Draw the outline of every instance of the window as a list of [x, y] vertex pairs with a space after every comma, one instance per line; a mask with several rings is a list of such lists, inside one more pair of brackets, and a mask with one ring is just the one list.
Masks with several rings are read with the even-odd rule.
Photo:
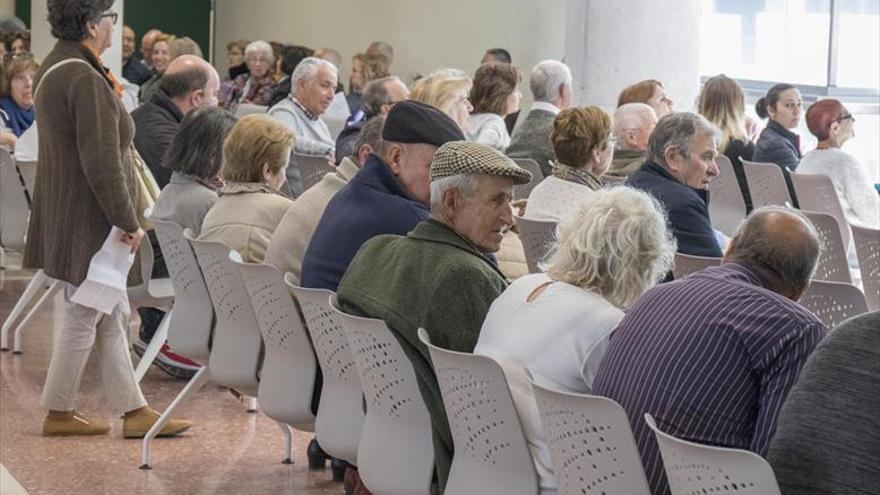
[[847, 88], [880, 88], [880, 0], [840, 0], [840, 8], [837, 53], [837, 66], [835, 86]]

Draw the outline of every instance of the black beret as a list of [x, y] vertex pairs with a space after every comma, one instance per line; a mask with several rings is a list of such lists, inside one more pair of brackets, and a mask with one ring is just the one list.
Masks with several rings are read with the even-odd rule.
[[392, 142], [405, 143], [431, 144], [438, 147], [450, 141], [458, 141], [466, 139], [461, 129], [449, 116], [432, 106], [417, 101], [408, 100], [395, 104], [386, 117], [382, 132], [383, 140]]

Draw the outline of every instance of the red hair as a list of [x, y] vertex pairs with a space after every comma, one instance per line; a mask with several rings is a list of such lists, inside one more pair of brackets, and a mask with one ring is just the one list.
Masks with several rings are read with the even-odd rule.
[[824, 141], [829, 139], [829, 131], [832, 123], [839, 119], [847, 113], [846, 109], [840, 101], [836, 99], [824, 99], [818, 101], [809, 107], [806, 113], [806, 120], [809, 131], [820, 141]]

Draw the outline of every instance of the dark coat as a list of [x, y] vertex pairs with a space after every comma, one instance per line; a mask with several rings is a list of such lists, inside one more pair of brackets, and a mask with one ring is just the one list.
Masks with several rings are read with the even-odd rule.
[[708, 207], [708, 191], [693, 189], [675, 179], [664, 167], [649, 159], [641, 168], [630, 176], [626, 184], [650, 193], [663, 205], [667, 212], [669, 225], [677, 242], [678, 252], [690, 255], [713, 257], [721, 257], [722, 253], [711, 224]]
[[[108, 78], [106, 70], [88, 48], [76, 42], [59, 41], [45, 59], [35, 78], [35, 85], [38, 89], [35, 106], [39, 123], [39, 162], [23, 265], [28, 268], [42, 268], [49, 277], [65, 281], [77, 286], [85, 279], [92, 256], [103, 246], [112, 226], [116, 226], [126, 232], [133, 232], [140, 228], [135, 210], [137, 202], [137, 183], [129, 151], [134, 132], [134, 125]], [[66, 59], [80, 59], [87, 63], [73, 62], [56, 68], [44, 82], [43, 76], [49, 68]]]
[[533, 109], [528, 113], [523, 121], [516, 129], [511, 138], [511, 142], [505, 151], [506, 155], [512, 158], [529, 158], [535, 160], [540, 167], [545, 177], [552, 175], [552, 163], [556, 159], [554, 149], [550, 139], [555, 115], [551, 112], [541, 109]]
[[162, 165], [164, 154], [171, 144], [178, 131], [180, 124], [184, 117], [181, 111], [161, 87], [149, 101], [140, 106], [131, 114], [136, 127], [134, 142], [135, 147], [147, 165], [160, 188], [164, 188], [170, 181], [172, 170]]
[[732, 166], [745, 203], [747, 212], [751, 212], [753, 206], [741, 158], [748, 161], [752, 161], [755, 151], [755, 144], [750, 141], [743, 142], [737, 139], [733, 139], [728, 144], [723, 153], [730, 161]]
[[755, 147], [753, 158], [756, 162], [774, 163], [781, 167], [786, 168], [790, 171], [795, 171], [801, 159], [801, 153], [799, 147], [799, 136], [772, 120], [768, 120], [767, 126], [762, 130]]
[[359, 250], [339, 286], [338, 300], [343, 310], [352, 314], [384, 320], [413, 365], [421, 394], [431, 417], [435, 458], [441, 494], [445, 486], [454, 452], [453, 442], [440, 391], [428, 350], [418, 339], [417, 328], [425, 328], [434, 344], [442, 348], [469, 353], [473, 352], [485, 317], [492, 303], [507, 288], [505, 277], [490, 259], [476, 250], [470, 243], [440, 222], [430, 220], [419, 224], [405, 237], [386, 235], [373, 238]]
[[362, 168], [329, 202], [303, 258], [301, 285], [310, 288], [322, 288], [335, 291], [356, 252], [366, 241], [380, 234], [404, 235], [429, 216], [429, 207], [409, 198], [402, 187], [383, 161], [377, 155], [371, 155]]
[[139, 86], [148, 80], [153, 76], [153, 71], [139, 60], [132, 56], [122, 65], [122, 74], [125, 79], [131, 83]]

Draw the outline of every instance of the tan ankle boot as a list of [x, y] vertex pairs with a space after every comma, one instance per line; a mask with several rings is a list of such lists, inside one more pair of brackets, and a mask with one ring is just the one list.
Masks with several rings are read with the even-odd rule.
[[[144, 437], [159, 418], [160, 414], [156, 411], [148, 407], [144, 407], [136, 413], [124, 419], [123, 424], [123, 436], [126, 438], [140, 438]], [[185, 420], [180, 420], [170, 419], [164, 426], [157, 436], [162, 437], [176, 436], [188, 430], [195, 423]]]
[[57, 415], [48, 415], [44, 418], [42, 433], [43, 436], [71, 436], [100, 435], [107, 434], [110, 430], [110, 426], [106, 423], [88, 420], [75, 410], [68, 415], [61, 416]]

